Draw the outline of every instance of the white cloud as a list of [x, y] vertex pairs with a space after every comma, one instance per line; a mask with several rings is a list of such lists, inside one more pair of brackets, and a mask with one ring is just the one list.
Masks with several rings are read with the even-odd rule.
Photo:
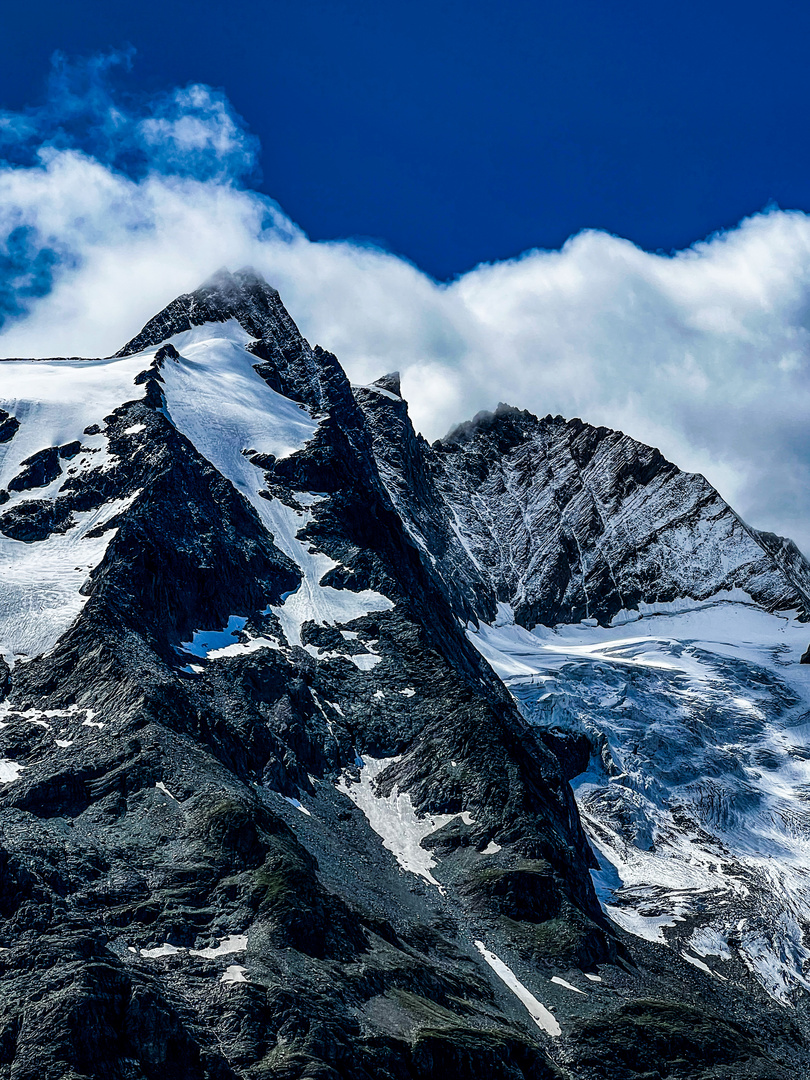
[[274, 283], [305, 334], [336, 353], [355, 382], [400, 368], [416, 425], [431, 439], [477, 411], [504, 400], [541, 414], [552, 412], [613, 426], [658, 446], [682, 467], [702, 471], [752, 524], [791, 535], [810, 552], [810, 380], [808, 376], [808, 314], [810, 310], [810, 217], [776, 210], [750, 217], [736, 228], [669, 257], [645, 253], [627, 241], [595, 231], [574, 236], [560, 251], [533, 251], [511, 261], [481, 266], [450, 284], [438, 284], [401, 258], [349, 242], [312, 243], [270, 200], [235, 182], [252, 165], [255, 145], [222, 95], [195, 85], [158, 100], [136, 116], [125, 113], [102, 96], [105, 110], [146, 156], [142, 169], [128, 175], [86, 141], [67, 146], [43, 136], [41, 118], [3, 118], [7, 138], [28, 138], [38, 123], [39, 157], [0, 169], [0, 301], [11, 315], [0, 332], [0, 355], [108, 355], [136, 333], [147, 319], [177, 294], [192, 289], [218, 267], [252, 264]]
[[258, 148], [257, 140], [247, 133], [239, 118], [234, 115], [229, 103], [223, 95], [204, 85], [193, 84], [177, 90], [153, 105], [153, 114], [136, 123], [135, 130], [148, 154], [153, 171], [190, 173], [198, 178], [202, 176], [224, 180], [250, 172], [254, 164]]

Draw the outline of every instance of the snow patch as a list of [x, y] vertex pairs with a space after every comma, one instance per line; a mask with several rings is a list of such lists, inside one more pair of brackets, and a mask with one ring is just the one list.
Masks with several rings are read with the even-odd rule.
[[373, 669], [382, 659], [377, 653], [368, 653], [364, 654], [358, 654], [347, 657], [359, 670], [367, 672]]
[[148, 949], [140, 949], [140, 955], [145, 958], [153, 959], [165, 956], [174, 955], [185, 951], [183, 948], [174, 946], [168, 943], [164, 943], [163, 945]]
[[714, 973], [704, 962], [697, 958], [692, 956], [685, 951], [681, 951], [681, 955], [687, 962], [709, 975], [713, 977]]
[[558, 976], [554, 976], [549, 980], [555, 984], [561, 986], [569, 990], [579, 994], [585, 994], [586, 992], [580, 989]]
[[349, 797], [362, 811], [374, 832], [381, 837], [384, 847], [393, 853], [402, 869], [421, 877], [432, 885], [443, 888], [430, 871], [437, 865], [434, 855], [422, 846], [422, 841], [442, 827], [460, 816], [468, 825], [473, 823], [468, 813], [418, 816], [408, 793], [398, 791], [396, 785], [389, 796], [380, 796], [377, 791], [377, 779], [386, 768], [402, 758], [375, 759], [369, 756], [363, 756], [358, 759], [361, 766], [359, 781], [354, 781], [347, 773], [338, 781], [337, 788]]
[[195, 956], [207, 959], [215, 959], [222, 956], [244, 951], [247, 947], [248, 936], [244, 934], [238, 934], [221, 938], [217, 946], [198, 950], [179, 947], [166, 943], [160, 946], [148, 949], [140, 949], [140, 956], [151, 959], [188, 952], [188, 956]]
[[509, 967], [493, 952], [487, 949], [482, 941], [476, 940], [474, 944], [490, 967], [523, 1004], [538, 1027], [552, 1037], [559, 1037], [561, 1033], [561, 1027], [554, 1016], [518, 979]]
[[397, 396], [392, 392], [380, 386], [373, 384], [366, 385], [360, 384], [352, 384], [352, 390], [364, 390], [375, 393], [392, 401], [397, 402], [401, 402], [402, 398]]
[[26, 767], [12, 760], [3, 758], [0, 761], [0, 783], [12, 783], [18, 780], [22, 771]]
[[701, 957], [716, 956], [726, 961], [733, 958], [725, 935], [716, 929], [709, 927], [701, 927], [693, 933], [689, 943], [692, 951]]
[[230, 935], [221, 939], [218, 945], [200, 950], [189, 950], [189, 956], [199, 956], [208, 959], [213, 959], [226, 955], [246, 950], [248, 941], [248, 936], [244, 934], [238, 935]]
[[221, 977], [220, 982], [224, 984], [245, 983], [249, 981], [246, 976], [246, 967], [239, 965], [229, 965]]
[[605, 910], [610, 919], [629, 933], [655, 943], [663, 944], [667, 943], [663, 933], [663, 927], [673, 927], [677, 924], [671, 915], [663, 915], [659, 916], [645, 915], [635, 910], [627, 908], [621, 908], [611, 905], [605, 905]]
[[326, 493], [306, 492], [292, 492], [292, 497], [300, 506], [305, 507], [311, 506], [329, 497]]

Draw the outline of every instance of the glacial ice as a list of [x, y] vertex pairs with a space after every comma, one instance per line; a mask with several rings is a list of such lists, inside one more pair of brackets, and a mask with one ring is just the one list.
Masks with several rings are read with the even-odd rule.
[[[810, 918], [810, 667], [797, 664], [808, 640], [808, 627], [791, 613], [768, 613], [744, 595], [725, 593], [700, 603], [687, 599], [644, 609], [607, 627], [580, 624], [528, 630], [511, 622], [504, 611], [495, 626], [468, 627], [468, 637], [507, 685], [527, 720], [539, 726], [587, 734], [595, 750], [588, 771], [572, 782], [586, 832], [601, 863], [593, 879], [608, 916], [630, 933], [724, 961], [737, 955], [775, 999], [787, 1004], [797, 986], [810, 987], [810, 952], [801, 935]], [[691, 940], [679, 928], [688, 918]]]

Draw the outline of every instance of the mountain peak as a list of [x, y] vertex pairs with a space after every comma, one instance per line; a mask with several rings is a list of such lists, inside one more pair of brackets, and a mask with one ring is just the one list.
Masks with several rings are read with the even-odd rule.
[[515, 419], [536, 420], [533, 414], [501, 401], [494, 410], [481, 410], [471, 419], [455, 425], [442, 440], [438, 440], [438, 445], [459, 445], [469, 443], [480, 433], [488, 432], [499, 424], [505, 418]]
[[250, 265], [233, 272], [223, 265], [200, 285], [193, 295], [219, 296], [223, 301], [232, 303], [246, 300], [251, 293], [262, 292], [274, 297], [278, 297], [278, 292], [270, 286], [264, 277]]
[[195, 327], [235, 320], [245, 331], [245, 348], [257, 358], [256, 371], [272, 388], [318, 413], [342, 404], [354, 409], [349, 383], [336, 358], [318, 347], [312, 349], [285, 308], [278, 292], [253, 267], [245, 267], [233, 273], [223, 266], [194, 291], [178, 297], [145, 324], [141, 332], [114, 355], [123, 358], [155, 347]]
[[808, 631], [788, 610], [810, 610], [810, 567], [789, 540], [749, 529], [710, 486], [619, 431], [498, 405], [431, 447], [412, 427], [396, 373], [353, 390], [334, 355], [304, 340], [275, 290], [254, 269], [222, 270], [160, 311], [113, 361], [10, 361], [0, 365], [0, 807], [1, 1077], [37, 1075], [249, 1080], [260, 1075], [366, 1077], [562, 1077], [589, 1080], [596, 1076], [681, 1075], [698, 1061], [703, 1079], [810, 1078], [810, 963], [807, 843], [810, 686], [798, 661]]
[[250, 266], [233, 273], [224, 267], [218, 270], [194, 291], [177, 297], [145, 325], [141, 332], [116, 353], [116, 357], [124, 357], [161, 343], [176, 334], [206, 323], [224, 322], [232, 318], [236, 319], [252, 338], [259, 339], [294, 336], [300, 337], [293, 321], [285, 309], [278, 293]]
[[200, 285], [196, 291], [209, 290], [224, 290], [236, 287], [236, 279], [234, 275], [226, 266], [221, 266]]
[[386, 374], [374, 381], [372, 385], [388, 392], [400, 398], [402, 397], [401, 388], [401, 381], [399, 371], [395, 371]]

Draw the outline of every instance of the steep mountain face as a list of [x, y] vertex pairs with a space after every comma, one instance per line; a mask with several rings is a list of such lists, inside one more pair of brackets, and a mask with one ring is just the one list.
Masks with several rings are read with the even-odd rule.
[[431, 448], [411, 429], [405, 402], [387, 400], [364, 389], [359, 395], [376, 438], [375, 448], [388, 489], [416, 539], [446, 571], [447, 584], [461, 595], [457, 604], [492, 622], [497, 602], [509, 604], [518, 623], [527, 627], [592, 619], [604, 623], [646, 605], [689, 597], [703, 600], [723, 591], [741, 589], [767, 610], [796, 609], [806, 613], [810, 604], [810, 567], [792, 541], [748, 528], [702, 476], [682, 472], [658, 452], [616, 431], [549, 416], [543, 419], [504, 405], [461, 426]]
[[[661, 893], [634, 903], [609, 876], [630, 849], [667, 856], [644, 826], [690, 840], [669, 862], [723, 856], [703, 837], [688, 772], [735, 778], [731, 752], [710, 766], [683, 741], [668, 773], [661, 748], [716, 710], [715, 743], [735, 729], [725, 691], [748, 697], [761, 669], [742, 656], [710, 671], [711, 694], [686, 717], [684, 684], [649, 665], [621, 691], [617, 673], [631, 670], [624, 646], [595, 664], [531, 627], [586, 618], [576, 633], [609, 634], [612, 615], [678, 598], [742, 597], [755, 615], [807, 604], [808, 565], [786, 542], [748, 529], [711, 489], [620, 434], [502, 409], [431, 448], [413, 431], [394, 376], [353, 391], [334, 356], [303, 340], [275, 291], [250, 271], [219, 275], [171, 304], [112, 359], [0, 362], [0, 870], [0, 1078], [314, 1078], [808, 1076], [804, 984], [791, 976], [774, 993], [727, 933], [724, 953], [705, 964], [666, 936], [671, 925], [704, 931], [686, 882], [675, 925]], [[803, 690], [776, 677], [757, 684], [758, 720], [745, 731], [751, 756], [765, 727], [786, 764], [782, 729], [801, 730]], [[779, 834], [794, 857], [793, 893], [803, 890], [802, 822]], [[756, 897], [772, 899], [787, 883], [759, 860]], [[804, 962], [799, 900], [790, 911], [794, 950], [781, 974]], [[670, 728], [644, 732], [651, 701], [666, 701]], [[622, 694], [635, 711], [617, 716], [603, 698]], [[762, 934], [775, 936], [777, 909], [762, 908]], [[560, 700], [544, 689], [552, 652]], [[568, 781], [575, 781], [593, 853]], [[645, 744], [629, 762], [628, 739]], [[731, 819], [718, 808], [714, 834]]]
[[436, 446], [438, 484], [468, 539], [471, 554], [484, 569], [499, 600], [511, 604], [520, 625], [552, 624], [593, 618], [605, 623], [622, 611], [638, 610], [639, 604], [671, 601], [683, 596], [701, 599], [738, 587], [766, 608], [807, 608], [810, 584], [807, 564], [801, 557], [793, 564], [761, 535], [748, 528], [702, 477], [681, 472], [656, 451], [618, 432], [552, 416], [542, 420], [504, 406], [458, 429]]

